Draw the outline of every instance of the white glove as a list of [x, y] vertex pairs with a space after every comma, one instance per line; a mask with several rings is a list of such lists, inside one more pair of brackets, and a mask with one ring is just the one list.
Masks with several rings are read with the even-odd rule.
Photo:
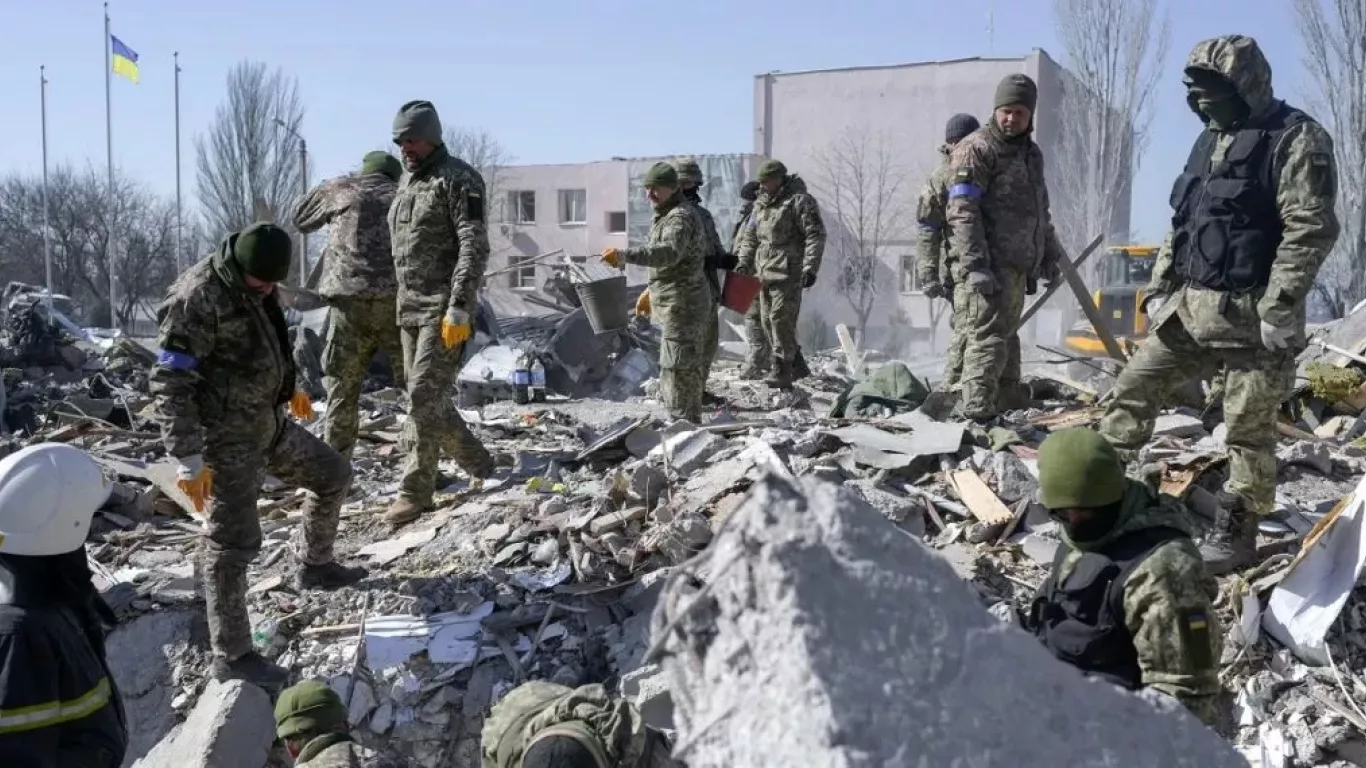
[[202, 472], [204, 468], [204, 463], [201, 455], [196, 454], [188, 457], [180, 458], [176, 458], [177, 466], [177, 479], [180, 480], [190, 481], [196, 479]]
[[1142, 309], [1144, 313], [1150, 318], [1157, 314], [1160, 309], [1168, 300], [1168, 296], [1163, 294], [1150, 294], [1145, 298]]
[[470, 316], [466, 311], [458, 307], [452, 306], [447, 311], [445, 315], [445, 319], [448, 325], [456, 327], [469, 324], [470, 322]]
[[1295, 333], [1295, 329], [1291, 327], [1281, 327], [1273, 325], [1263, 320], [1260, 325], [1261, 336], [1263, 344], [1268, 350], [1276, 351], [1288, 348], [1289, 344]]

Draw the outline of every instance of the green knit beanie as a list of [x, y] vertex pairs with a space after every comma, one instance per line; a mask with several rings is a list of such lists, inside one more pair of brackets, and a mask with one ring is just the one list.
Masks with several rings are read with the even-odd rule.
[[770, 159], [763, 162], [759, 167], [757, 173], [758, 180], [765, 181], [776, 178], [783, 178], [787, 176], [788, 172], [786, 166], [780, 161], [774, 159]]
[[288, 233], [277, 225], [266, 222], [258, 222], [241, 231], [233, 244], [233, 258], [245, 274], [267, 282], [279, 282], [288, 278], [292, 256], [292, 241]]
[[1051, 434], [1040, 445], [1037, 462], [1040, 490], [1040, 502], [1049, 510], [1070, 509], [1090, 509], [1110, 506], [1124, 497], [1127, 485], [1123, 464], [1112, 445], [1096, 431], [1085, 428], [1069, 428]]
[[429, 100], [414, 100], [401, 106], [393, 122], [393, 140], [396, 144], [405, 139], [424, 141], [434, 145], [442, 144], [442, 126], [435, 107]]
[[381, 151], [374, 151], [366, 154], [363, 160], [360, 171], [362, 175], [377, 174], [382, 174], [397, 182], [402, 172], [402, 167], [398, 159], [387, 152]]
[[668, 162], [657, 162], [649, 169], [645, 175], [643, 183], [644, 187], [654, 187], [677, 188], [679, 184], [679, 176], [677, 170]]
[[348, 721], [348, 710], [339, 697], [330, 687], [316, 680], [305, 680], [283, 691], [276, 704], [274, 712], [278, 738], [285, 739], [304, 734], [322, 734], [345, 731]]
[[1014, 105], [1023, 105], [1032, 112], [1036, 108], [1038, 92], [1036, 83], [1028, 76], [1017, 72], [1003, 78], [996, 89], [993, 109]]

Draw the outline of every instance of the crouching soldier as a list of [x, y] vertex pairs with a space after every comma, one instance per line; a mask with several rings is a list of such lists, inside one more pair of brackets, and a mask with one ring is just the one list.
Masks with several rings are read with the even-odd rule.
[[638, 711], [626, 701], [610, 696], [602, 685], [587, 685], [575, 689], [543, 681], [531, 681], [518, 686], [494, 706], [485, 722], [481, 740], [482, 768], [681, 768], [682, 764], [670, 758], [670, 746], [664, 736], [644, 724]]
[[1209, 725], [1215, 718], [1215, 703], [1220, 687], [1217, 673], [1221, 650], [1221, 632], [1212, 604], [1218, 587], [1206, 569], [1181, 509], [1160, 501], [1145, 485], [1126, 478], [1116, 451], [1098, 432], [1076, 427], [1051, 434], [1040, 446], [1038, 460], [1041, 502], [1062, 527], [1063, 539], [1050, 573], [1031, 606], [1025, 624], [1057, 658], [1087, 674], [1132, 690], [1146, 689], [1175, 698]]
[[277, 733], [294, 765], [312, 768], [390, 768], [394, 765], [373, 751], [354, 742], [348, 731], [348, 711], [336, 692], [326, 685], [315, 680], [305, 680], [283, 692], [276, 704], [274, 712]]

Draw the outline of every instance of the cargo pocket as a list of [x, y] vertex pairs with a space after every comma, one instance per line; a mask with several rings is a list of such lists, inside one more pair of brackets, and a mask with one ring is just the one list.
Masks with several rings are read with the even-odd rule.
[[660, 345], [659, 364], [661, 368], [675, 368], [680, 367], [679, 359], [682, 354], [681, 343], [667, 339], [662, 339]]

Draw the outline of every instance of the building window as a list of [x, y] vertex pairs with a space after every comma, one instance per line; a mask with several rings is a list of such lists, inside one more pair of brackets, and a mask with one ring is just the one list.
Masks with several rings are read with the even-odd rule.
[[532, 256], [524, 256], [514, 255], [509, 258], [510, 266], [518, 267], [509, 273], [510, 285], [513, 290], [536, 290], [537, 269]]
[[523, 224], [534, 224], [536, 220], [536, 205], [535, 192], [527, 190], [514, 190], [508, 192], [505, 211], [505, 219], [508, 223]]
[[625, 234], [627, 231], [627, 215], [625, 211], [612, 211], [607, 213], [607, 219], [606, 226], [608, 234]]
[[586, 190], [580, 189], [563, 189], [558, 191], [559, 199], [559, 224], [586, 224]]
[[920, 289], [917, 284], [915, 264], [916, 257], [915, 254], [903, 254], [901, 258], [901, 269], [900, 292], [904, 294], [918, 293]]

